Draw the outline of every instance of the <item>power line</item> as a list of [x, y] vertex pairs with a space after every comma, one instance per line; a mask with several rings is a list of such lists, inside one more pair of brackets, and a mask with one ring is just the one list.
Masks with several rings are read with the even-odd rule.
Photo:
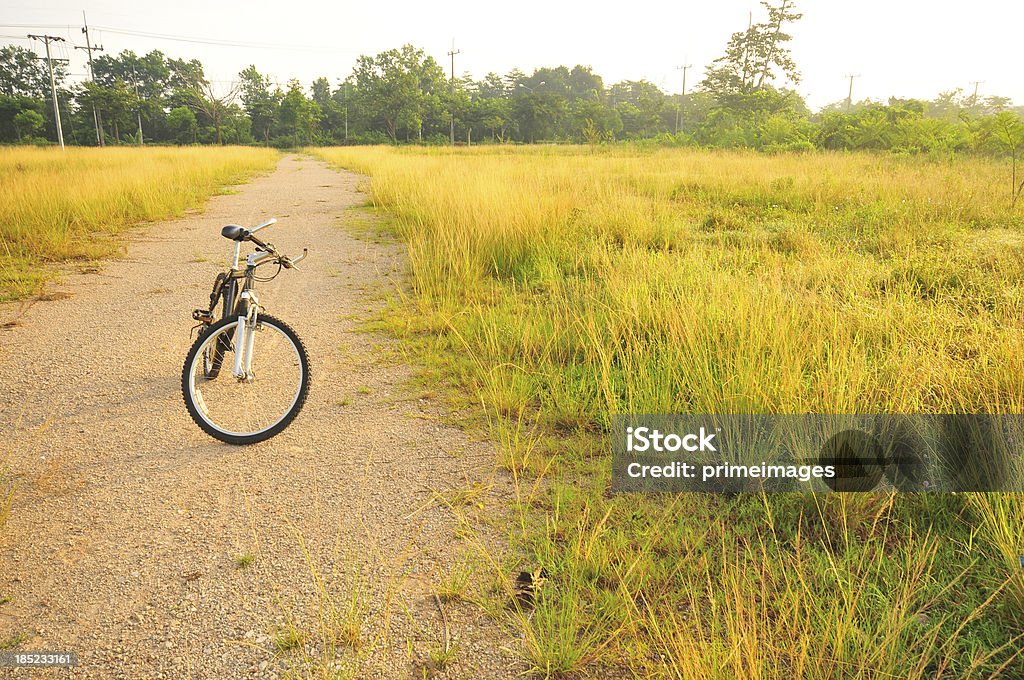
[[13, 28], [36, 29], [61, 29], [70, 30], [70, 24], [0, 24], [0, 28]]
[[[308, 51], [329, 51], [359, 53], [359, 50], [328, 45], [309, 45], [283, 44], [263, 42], [229, 40], [196, 36], [188, 36], [122, 28], [111, 26], [93, 25], [92, 29], [126, 36], [141, 37], [152, 39], [201, 44], [228, 47], [239, 47], [253, 49], [266, 49]], [[0, 28], [51, 29], [64, 29], [70, 33], [72, 26], [68, 24], [0, 24]]]
[[229, 47], [240, 47], [254, 49], [269, 49], [302, 51], [321, 50], [358, 53], [359, 50], [320, 45], [292, 45], [257, 42], [236, 41], [202, 37], [176, 35], [118, 28], [98, 25], [93, 28], [102, 31], [126, 36], [143, 37], [151, 39]]

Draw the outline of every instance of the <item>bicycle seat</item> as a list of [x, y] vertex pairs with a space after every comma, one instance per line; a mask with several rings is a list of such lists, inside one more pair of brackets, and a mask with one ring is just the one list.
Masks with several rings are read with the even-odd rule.
[[235, 241], [244, 241], [248, 239], [250, 235], [250, 231], [243, 227], [236, 225], [228, 225], [223, 228], [221, 233], [223, 237]]

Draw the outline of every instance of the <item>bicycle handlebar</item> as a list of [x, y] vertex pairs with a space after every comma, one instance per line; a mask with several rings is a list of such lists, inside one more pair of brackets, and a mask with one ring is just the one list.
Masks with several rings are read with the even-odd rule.
[[273, 244], [265, 242], [252, 235], [250, 231], [249, 240], [256, 245], [258, 249], [266, 253], [271, 256], [285, 268], [290, 269], [300, 269], [295, 265], [308, 255], [308, 248], [304, 248], [302, 255], [295, 258], [290, 258], [280, 253]]
[[268, 226], [274, 225], [277, 221], [276, 218], [272, 218], [248, 230], [250, 233], [255, 232]]
[[286, 268], [293, 269], [300, 269], [297, 267], [297, 263], [304, 259], [308, 254], [308, 248], [303, 248], [303, 253], [299, 256], [295, 258], [284, 258], [283, 264]]
[[235, 252], [235, 263], [232, 268], [237, 268], [240, 242], [249, 241], [255, 245], [257, 250], [266, 254], [262, 256], [250, 255], [248, 260], [249, 266], [257, 266], [263, 264], [271, 259], [283, 267], [289, 269], [298, 269], [297, 264], [308, 255], [308, 248], [304, 248], [302, 255], [291, 259], [279, 252], [273, 244], [266, 242], [255, 236], [255, 232], [277, 222], [276, 218], [272, 218], [263, 223], [248, 229], [233, 225], [229, 225], [222, 230], [222, 235], [236, 241]]

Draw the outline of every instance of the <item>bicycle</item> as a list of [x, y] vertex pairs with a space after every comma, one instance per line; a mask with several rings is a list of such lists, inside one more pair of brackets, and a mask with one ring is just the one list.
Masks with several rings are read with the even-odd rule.
[[[182, 370], [182, 394], [189, 413], [196, 424], [209, 435], [223, 442], [240, 445], [263, 441], [281, 432], [295, 419], [304, 404], [308, 393], [310, 376], [307, 351], [295, 331], [284, 322], [264, 312], [253, 284], [272, 280], [284, 269], [298, 269], [297, 264], [308, 255], [308, 248], [297, 258], [286, 257], [271, 244], [258, 238], [254, 233], [276, 223], [275, 218], [249, 229], [236, 225], [224, 226], [221, 235], [235, 242], [231, 268], [217, 276], [210, 297], [209, 309], [195, 309], [191, 315], [198, 323], [198, 337], [189, 351]], [[241, 248], [243, 242], [253, 242], [256, 251], [247, 256], [244, 269], [240, 266]], [[257, 276], [257, 268], [277, 264], [277, 270], [269, 276]], [[226, 359], [231, 375], [221, 375]]]

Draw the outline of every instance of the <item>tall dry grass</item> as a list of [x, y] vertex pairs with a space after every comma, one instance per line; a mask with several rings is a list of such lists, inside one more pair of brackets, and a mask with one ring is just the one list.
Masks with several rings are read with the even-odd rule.
[[414, 314], [393, 310], [386, 322], [447, 377], [481, 398], [519, 489], [515, 541], [551, 574], [533, 613], [518, 618], [528, 661], [540, 674], [628, 672], [643, 677], [936, 677], [1024, 673], [1020, 657], [1021, 585], [1014, 527], [1023, 506], [1020, 496], [976, 497], [828, 498], [608, 497], [607, 430], [613, 413], [733, 412], [828, 413], [901, 412], [1024, 412], [1024, 221], [1000, 192], [1009, 169], [993, 161], [965, 158], [944, 162], [863, 154], [765, 155], [682, 150], [491, 148], [470, 149], [317, 149], [328, 161], [371, 175], [374, 204], [396, 216], [395, 230], [408, 245]]
[[228, 184], [239, 182], [253, 173], [271, 168], [279, 154], [272, 150], [240, 147], [206, 148], [70, 148], [66, 150], [10, 147], [0, 149], [0, 300], [24, 296], [35, 291], [47, 274], [43, 265], [47, 262], [110, 256], [121, 244], [115, 237], [125, 229], [142, 221], [161, 219], [180, 214], [187, 208], [199, 206], [205, 199]]

